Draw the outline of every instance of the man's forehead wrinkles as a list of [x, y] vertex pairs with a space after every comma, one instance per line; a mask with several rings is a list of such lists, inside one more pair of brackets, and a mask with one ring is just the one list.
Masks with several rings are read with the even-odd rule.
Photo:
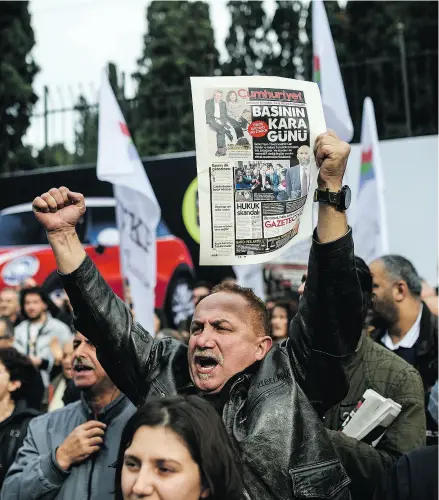
[[212, 315], [206, 314], [202, 316], [201, 315], [196, 317], [194, 316], [192, 320], [192, 324], [199, 324], [199, 323], [203, 324], [207, 322], [212, 324], [213, 323], [219, 323], [224, 322], [231, 323], [233, 320], [233, 318], [226, 318], [223, 313], [222, 315], [214, 314]]

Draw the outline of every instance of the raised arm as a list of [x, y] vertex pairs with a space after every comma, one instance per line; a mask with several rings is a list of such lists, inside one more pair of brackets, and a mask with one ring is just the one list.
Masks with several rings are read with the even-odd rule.
[[[355, 268], [354, 251], [351, 231], [348, 226], [345, 213], [334, 206], [326, 203], [320, 203], [317, 229], [314, 234], [314, 239], [310, 254], [307, 281], [304, 294], [300, 301], [298, 313], [290, 325], [289, 338], [290, 350], [299, 383], [321, 416], [344, 396], [347, 390], [347, 384], [341, 362], [342, 358], [355, 350], [360, 337], [365, 313], [360, 286]], [[318, 187], [336, 192], [340, 190], [345, 169], [350, 150], [349, 145], [341, 141], [332, 133], [326, 133], [317, 138], [315, 146], [316, 163], [319, 168]]]
[[[318, 183], [318, 188], [322, 190], [328, 189], [333, 192], [338, 192], [342, 187], [343, 178], [350, 150], [350, 145], [342, 141], [332, 132], [328, 132], [319, 136], [316, 140], [314, 148], [317, 167], [319, 168]], [[339, 210], [333, 205], [326, 203], [320, 203], [319, 208], [317, 230], [318, 241], [322, 244], [332, 242], [346, 235], [348, 228], [346, 216], [345, 212]]]
[[139, 324], [135, 323], [127, 306], [114, 293], [86, 254], [76, 233], [75, 226], [86, 210], [83, 196], [63, 187], [53, 189], [34, 200], [33, 206], [36, 217], [47, 231], [48, 239], [54, 253], [63, 284], [73, 307], [76, 329], [95, 344], [99, 359], [116, 386], [136, 405], [140, 404], [149, 387], [149, 383], [156, 374], [154, 369], [166, 344], [162, 341], [154, 342], [152, 338]]

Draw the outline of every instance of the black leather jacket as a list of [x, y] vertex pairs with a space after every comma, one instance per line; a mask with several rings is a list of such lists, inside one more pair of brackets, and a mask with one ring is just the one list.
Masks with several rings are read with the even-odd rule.
[[[223, 421], [239, 450], [243, 465], [247, 497], [253, 500], [328, 499], [346, 500], [350, 498], [348, 487], [349, 480], [315, 411], [323, 413], [343, 398], [348, 388], [340, 358], [354, 351], [360, 337], [364, 314], [362, 297], [355, 267], [352, 237], [350, 231], [343, 238], [325, 245], [314, 243], [311, 251], [306, 292], [300, 302], [299, 311], [290, 326], [289, 339], [273, 347], [259, 364], [235, 376], [228, 384], [222, 412]], [[88, 257], [75, 272], [61, 277], [75, 312], [75, 326], [96, 345], [99, 359], [115, 384], [138, 406], [151, 395], [172, 395], [196, 391], [189, 376], [186, 346], [171, 338], [155, 341], [132, 317], [127, 307], [111, 290]]]

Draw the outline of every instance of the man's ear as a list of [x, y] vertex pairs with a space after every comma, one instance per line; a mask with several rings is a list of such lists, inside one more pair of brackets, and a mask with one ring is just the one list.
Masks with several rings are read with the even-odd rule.
[[402, 280], [400, 280], [394, 284], [393, 289], [393, 295], [394, 299], [397, 303], [402, 301], [408, 296], [409, 292], [406, 282]]
[[211, 489], [207, 488], [203, 490], [200, 497], [201, 499], [205, 499], [209, 497], [211, 494], [210, 490]]
[[259, 361], [263, 359], [266, 355], [270, 349], [272, 345], [272, 338], [269, 336], [266, 336], [258, 338], [258, 342], [256, 354], [256, 359]]

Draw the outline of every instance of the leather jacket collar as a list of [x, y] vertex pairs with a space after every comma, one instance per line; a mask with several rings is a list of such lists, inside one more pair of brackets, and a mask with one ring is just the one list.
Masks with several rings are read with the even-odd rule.
[[225, 404], [230, 397], [231, 392], [233, 387], [237, 384], [245, 380], [249, 381], [260, 365], [260, 362], [256, 362], [242, 371], [236, 374], [229, 379], [221, 391], [217, 394], [210, 395], [197, 391], [200, 396], [208, 399], [210, 403], [214, 406], [220, 415], [221, 415]]

